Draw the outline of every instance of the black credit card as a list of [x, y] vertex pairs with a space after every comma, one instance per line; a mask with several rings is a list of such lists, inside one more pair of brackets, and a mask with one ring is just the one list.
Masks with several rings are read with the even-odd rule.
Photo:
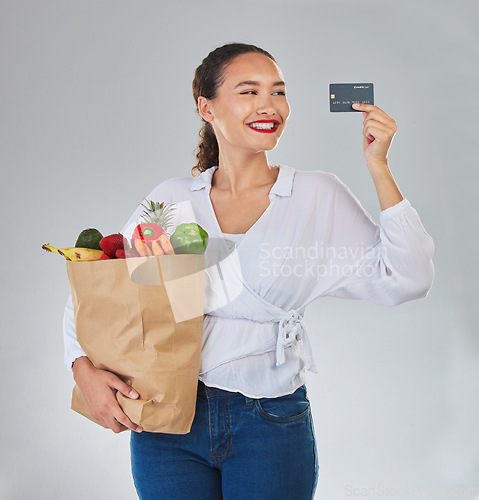
[[329, 85], [330, 97], [330, 111], [333, 112], [361, 112], [352, 108], [352, 103], [359, 103], [374, 104], [374, 88], [372, 83], [333, 83]]

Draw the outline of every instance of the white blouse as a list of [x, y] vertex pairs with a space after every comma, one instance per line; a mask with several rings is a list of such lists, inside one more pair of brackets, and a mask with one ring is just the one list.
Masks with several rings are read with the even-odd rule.
[[[170, 178], [155, 188], [145, 199], [189, 206], [196, 220], [210, 235], [206, 255], [205, 309], [201, 367], [199, 377], [206, 385], [244, 394], [252, 398], [275, 397], [292, 393], [305, 382], [305, 370], [317, 372], [304, 320], [305, 307], [317, 298], [327, 296], [368, 300], [380, 305], [391, 306], [426, 296], [433, 282], [434, 270], [432, 259], [434, 248], [432, 239], [425, 230], [416, 211], [407, 199], [380, 212], [380, 227], [375, 223], [346, 185], [333, 174], [321, 171], [301, 171], [280, 164], [278, 178], [269, 192], [270, 205], [245, 234], [226, 234], [221, 231], [209, 196], [212, 176], [218, 167], [212, 167], [195, 177]], [[73, 311], [70, 296], [64, 314], [65, 363], [70, 370], [74, 359], [84, 354], [76, 339]], [[126, 237], [130, 234], [144, 208], [139, 206], [122, 231]]]

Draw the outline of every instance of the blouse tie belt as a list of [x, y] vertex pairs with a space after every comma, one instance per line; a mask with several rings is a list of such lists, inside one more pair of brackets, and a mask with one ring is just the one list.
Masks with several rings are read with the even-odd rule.
[[244, 277], [238, 262], [230, 259], [226, 259], [229, 265], [229, 268], [222, 268], [223, 275], [228, 270], [229, 279], [234, 278], [242, 285], [244, 293], [240, 294], [241, 303], [250, 311], [255, 311], [255, 321], [260, 321], [279, 323], [276, 347], [276, 367], [285, 363], [285, 349], [295, 343], [302, 341], [303, 347], [303, 355], [305, 362], [306, 368], [314, 373], [318, 373], [313, 357], [310, 343], [302, 316], [294, 309], [287, 311], [269, 302], [262, 297], [252, 288]]
[[292, 309], [284, 313], [284, 315], [279, 319], [279, 327], [276, 350], [276, 365], [278, 366], [285, 363], [285, 348], [290, 346], [296, 342], [302, 341], [303, 345], [303, 354], [306, 364], [306, 368], [314, 373], [318, 373], [313, 357], [311, 346], [303, 318], [296, 310]]

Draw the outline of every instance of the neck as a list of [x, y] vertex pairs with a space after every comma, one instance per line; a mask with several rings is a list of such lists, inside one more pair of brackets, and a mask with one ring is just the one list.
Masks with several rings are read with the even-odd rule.
[[240, 196], [245, 192], [255, 188], [274, 183], [277, 177], [278, 169], [269, 165], [266, 153], [263, 151], [254, 155], [243, 157], [237, 154], [233, 155], [225, 155], [220, 152], [218, 168], [213, 177], [212, 186], [218, 189], [228, 191], [232, 197]]

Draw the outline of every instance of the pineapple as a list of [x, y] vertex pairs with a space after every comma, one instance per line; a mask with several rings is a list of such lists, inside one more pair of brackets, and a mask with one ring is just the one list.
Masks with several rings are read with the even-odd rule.
[[158, 203], [147, 199], [148, 205], [141, 204], [146, 209], [141, 216], [146, 223], [155, 223], [159, 225], [168, 233], [172, 225], [171, 219], [174, 217], [173, 211], [175, 210], [175, 204], [165, 204], [164, 202]]

